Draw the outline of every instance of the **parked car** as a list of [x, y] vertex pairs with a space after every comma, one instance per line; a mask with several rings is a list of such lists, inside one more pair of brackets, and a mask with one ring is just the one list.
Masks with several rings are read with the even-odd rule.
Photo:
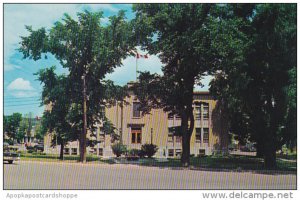
[[240, 150], [243, 152], [250, 152], [250, 150], [247, 146], [243, 146], [239, 148], [241, 149]]
[[44, 149], [44, 145], [38, 144], [39, 145], [35, 145], [34, 148], [35, 151], [42, 151], [43, 153]]
[[3, 151], [4, 149], [3, 156], [3, 161], [7, 161], [10, 165], [11, 164], [15, 161], [19, 161], [20, 159], [20, 154], [13, 151], [17, 149], [13, 146], [11, 146], [4, 144], [4, 146]]

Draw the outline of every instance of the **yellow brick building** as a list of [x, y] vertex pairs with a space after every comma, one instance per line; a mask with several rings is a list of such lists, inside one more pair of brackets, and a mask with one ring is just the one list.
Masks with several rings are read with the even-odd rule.
[[[118, 104], [106, 108], [106, 115], [116, 127], [123, 144], [127, 146], [128, 149], [140, 149], [142, 144], [148, 143], [152, 143], [158, 146], [159, 150], [156, 154], [157, 157], [170, 157], [179, 156], [182, 150], [181, 141], [181, 137], [174, 134], [175, 127], [179, 127], [181, 123], [180, 117], [171, 115], [165, 112], [161, 109], [152, 109], [150, 113], [143, 116], [141, 114], [138, 110], [139, 104], [138, 100], [132, 92], [126, 100], [129, 104], [122, 107]], [[227, 149], [228, 141], [228, 133], [225, 121], [222, 117], [218, 108], [217, 101], [213, 99], [209, 92], [194, 92], [194, 109], [195, 126], [191, 138], [191, 143], [190, 152], [196, 156], [200, 154], [204, 154], [209, 155], [216, 151]], [[111, 149], [107, 148], [105, 153], [110, 154]]]
[[[176, 135], [174, 130], [181, 125], [181, 121], [179, 116], [173, 116], [165, 112], [161, 109], [152, 109], [150, 113], [143, 116], [139, 110], [139, 101], [132, 92], [125, 100], [129, 104], [121, 106], [118, 102], [105, 108], [105, 115], [114, 125], [116, 129], [116, 134], [120, 136], [122, 143], [127, 146], [127, 149], [140, 149], [143, 144], [150, 143], [157, 145], [159, 148], [155, 156], [158, 157], [179, 157], [182, 150], [181, 141], [181, 137]], [[196, 155], [209, 155], [216, 151], [220, 151], [227, 149], [228, 141], [228, 131], [227, 124], [219, 109], [218, 102], [212, 98], [209, 92], [194, 92], [193, 112], [194, 112], [195, 123], [194, 130], [191, 137], [190, 153]], [[106, 157], [114, 156], [111, 149], [112, 141], [110, 135], [106, 135], [101, 131], [102, 124], [100, 123], [96, 132], [96, 140], [99, 141], [94, 147], [88, 147], [87, 152], [93, 154]], [[65, 154], [78, 154], [79, 142], [75, 141], [66, 146], [65, 150]], [[49, 145], [51, 135], [45, 137], [45, 150]], [[60, 152], [56, 148], [55, 152]]]

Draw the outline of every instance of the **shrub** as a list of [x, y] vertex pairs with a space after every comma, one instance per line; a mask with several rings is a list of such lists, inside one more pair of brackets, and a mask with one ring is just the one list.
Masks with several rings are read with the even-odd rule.
[[31, 150], [26, 151], [29, 153], [33, 153], [34, 151], [30, 149]]
[[32, 150], [33, 152], [34, 148], [33, 146], [27, 146], [26, 149], [28, 150]]
[[147, 155], [148, 158], [150, 158], [157, 152], [158, 148], [156, 145], [152, 144], [145, 144], [143, 145], [142, 145], [141, 149], [144, 155]]
[[127, 157], [126, 155], [126, 159], [130, 161], [130, 160], [133, 161], [140, 159], [139, 158], [139, 157], [141, 150], [135, 149], [130, 149], [128, 152]]
[[115, 143], [117, 144], [113, 144], [111, 147], [114, 154], [118, 157], [119, 157], [127, 151], [127, 150], [126, 146], [120, 143]]
[[135, 149], [131, 149], [128, 151], [128, 155], [131, 156], [139, 156], [139, 151], [141, 150]]

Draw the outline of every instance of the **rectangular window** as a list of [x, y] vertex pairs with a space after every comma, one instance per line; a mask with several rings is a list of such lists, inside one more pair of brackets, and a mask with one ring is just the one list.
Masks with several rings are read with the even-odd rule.
[[203, 128], [203, 143], [209, 143], [209, 128]]
[[208, 104], [204, 104], [203, 107], [203, 118], [204, 120], [208, 120], [209, 118], [209, 105]]
[[131, 130], [131, 141], [134, 145], [134, 143], [140, 144], [142, 139], [142, 131], [140, 127], [138, 128], [132, 127]]
[[90, 151], [91, 154], [97, 155], [97, 149], [95, 148], [91, 148]]
[[140, 107], [140, 103], [136, 102], [133, 102], [133, 117], [135, 118], [139, 118], [140, 116], [140, 109], [139, 111]]
[[176, 141], [177, 143], [181, 143], [182, 141], [182, 137], [180, 136], [176, 136]]
[[196, 128], [196, 143], [201, 143], [201, 128]]
[[168, 149], [168, 157], [174, 157], [174, 149]]
[[201, 106], [196, 106], [195, 109], [196, 113], [195, 111], [195, 118], [196, 120], [200, 120], [201, 118]]
[[141, 133], [137, 133], [137, 142], [135, 143], [141, 143]]
[[204, 156], [205, 154], [205, 149], [199, 149], [199, 154], [200, 156]]
[[103, 148], [99, 148], [99, 156], [103, 156]]
[[168, 142], [172, 142], [173, 144], [174, 140], [174, 134], [171, 132], [169, 132], [168, 135]]
[[77, 155], [77, 148], [72, 148], [71, 151], [72, 149], [71, 154], [73, 155]]
[[173, 120], [174, 119], [174, 115], [170, 113], [168, 115], [168, 119], [171, 120]]
[[131, 138], [132, 140], [131, 139], [132, 143], [136, 143], [136, 133], [131, 133], [131, 137], [132, 136]]
[[176, 157], [180, 157], [181, 155], [181, 151], [182, 153], [181, 149], [176, 149], [175, 155]]
[[179, 120], [181, 119], [180, 115], [176, 115], [175, 117], [178, 121]]
[[64, 154], [70, 155], [69, 154], [70, 151], [69, 150], [71, 149], [67, 148], [64, 148]]

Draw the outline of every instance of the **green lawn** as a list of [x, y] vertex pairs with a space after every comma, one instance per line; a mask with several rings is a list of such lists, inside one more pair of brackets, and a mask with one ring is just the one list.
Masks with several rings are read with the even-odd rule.
[[[265, 170], [264, 165], [263, 159], [247, 156], [230, 156], [222, 157], [209, 156], [205, 157], [195, 157], [191, 158], [191, 164], [190, 162], [192, 168], [208, 169], [225, 170]], [[158, 162], [153, 159], [149, 159], [142, 161], [141, 165], [147, 166], [166, 167], [181, 167], [180, 159], [170, 159], [166, 162]], [[297, 163], [295, 162], [288, 161], [277, 159], [277, 166], [276, 170], [281, 171], [296, 172]]]
[[[21, 160], [34, 161], [47, 161], [47, 162], [62, 161], [59, 159], [59, 155], [55, 154], [37, 154], [25, 153], [21, 153], [20, 158], [21, 156]], [[79, 156], [77, 155], [64, 155], [64, 161], [77, 161], [79, 160]], [[87, 162], [96, 161], [100, 161], [100, 157], [93, 155], [88, 155], [87, 158]]]
[[[264, 166], [263, 159], [250, 156], [243, 156], [231, 155], [229, 156], [217, 156], [195, 157], [191, 157], [191, 168], [202, 169], [228, 170], [235, 170], [239, 171], [246, 170], [265, 170]], [[177, 167], [181, 167], [180, 159], [168, 159], [167, 161], [161, 162], [153, 158], [151, 159], [146, 158], [142, 159], [139, 159], [139, 162], [135, 162], [129, 163], [144, 166], [162, 167], [172, 168]], [[61, 162], [58, 155], [54, 154], [45, 154], [47, 155], [23, 153], [21, 155], [21, 160], [36, 161], [57, 162]], [[297, 162], [294, 160], [289, 160], [278, 158], [277, 161], [277, 166], [276, 170], [279, 171], [296, 172]], [[94, 155], [87, 155], [87, 162], [91, 162], [91, 161], [99, 163], [116, 164], [112, 159], [102, 159]], [[79, 160], [79, 156], [75, 155], [64, 155], [64, 162], [75, 162]]]

